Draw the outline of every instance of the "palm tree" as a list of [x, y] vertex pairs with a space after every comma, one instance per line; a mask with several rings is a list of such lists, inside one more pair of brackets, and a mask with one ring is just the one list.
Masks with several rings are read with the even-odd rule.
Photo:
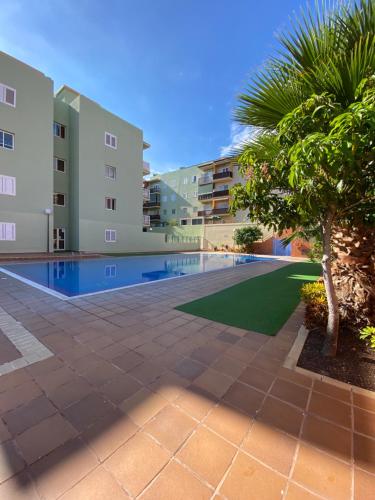
[[[355, 100], [362, 81], [375, 73], [375, 0], [359, 0], [354, 3], [338, 3], [329, 10], [323, 2], [315, 14], [310, 10], [294, 23], [290, 32], [280, 36], [281, 49], [278, 55], [270, 59], [264, 69], [258, 72], [252, 79], [245, 92], [239, 96], [239, 105], [235, 113], [235, 118], [240, 124], [252, 127], [256, 130], [255, 137], [248, 143], [243, 145], [239, 154], [239, 163], [245, 166], [249, 159], [256, 157], [258, 161], [271, 165], [282, 149], [277, 133], [287, 117], [314, 96], [316, 105], [319, 97], [326, 103], [328, 98], [343, 110], [347, 109]], [[348, 214], [339, 218], [337, 214], [328, 211], [321, 225], [323, 246], [323, 276], [327, 293], [329, 316], [327, 328], [327, 339], [325, 353], [334, 355], [336, 351], [339, 322], [338, 303], [331, 271], [331, 241], [333, 224], [342, 223]], [[290, 187], [291, 179], [288, 172], [278, 169], [278, 192], [287, 191]], [[301, 227], [309, 227], [310, 221], [301, 215], [299, 222]], [[277, 210], [277, 192], [272, 200], [272, 211]], [[240, 196], [247, 198], [243, 191]], [[317, 103], [316, 110], [320, 109]], [[272, 213], [269, 220], [272, 222]]]

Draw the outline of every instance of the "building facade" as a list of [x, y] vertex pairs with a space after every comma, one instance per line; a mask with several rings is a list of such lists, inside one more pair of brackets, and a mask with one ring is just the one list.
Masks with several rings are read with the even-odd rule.
[[144, 200], [144, 213], [146, 217], [150, 217], [149, 224], [154, 226], [173, 225], [198, 225], [215, 223], [231, 223], [247, 221], [245, 212], [239, 212], [233, 217], [229, 212], [230, 194], [229, 190], [235, 184], [243, 181], [238, 172], [238, 168], [230, 158], [222, 158], [189, 167], [184, 167], [174, 171], [151, 177], [144, 185], [150, 192], [150, 199]]
[[0, 51], [0, 252], [41, 252], [57, 250], [111, 252], [130, 251], [142, 247], [143, 210], [141, 190], [143, 175], [150, 172], [148, 164], [143, 161], [143, 150], [149, 146], [143, 140], [143, 131], [109, 112], [93, 101], [64, 85], [54, 96], [52, 80], [33, 68], [5, 54]]

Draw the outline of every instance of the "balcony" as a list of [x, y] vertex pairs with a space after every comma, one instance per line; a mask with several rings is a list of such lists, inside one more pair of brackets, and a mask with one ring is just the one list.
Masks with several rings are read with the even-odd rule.
[[143, 188], [143, 200], [146, 201], [150, 200], [150, 190], [147, 188]]
[[153, 214], [149, 216], [150, 218], [150, 222], [160, 222], [160, 214]]
[[212, 193], [213, 198], [226, 197], [230, 196], [229, 195], [229, 190], [227, 189], [223, 189], [221, 190], [217, 190]]
[[222, 208], [215, 208], [211, 210], [206, 210], [198, 211], [198, 216], [203, 217], [209, 217], [217, 215], [224, 215], [229, 213], [229, 207], [226, 207]]
[[145, 161], [143, 161], [143, 175], [149, 175], [150, 173], [150, 163]]
[[150, 193], [159, 193], [160, 191], [160, 185], [150, 185]]
[[228, 179], [233, 177], [233, 173], [231, 171], [227, 170], [213, 174], [213, 180], [215, 181], [219, 180]]
[[143, 226], [150, 226], [150, 216], [146, 215], [143, 215]]
[[143, 207], [146, 208], [156, 208], [160, 207], [160, 198], [159, 197], [152, 199], [152, 197], [149, 201], [145, 201], [143, 204]]
[[198, 200], [201, 201], [207, 201], [212, 199], [213, 195], [213, 193], [211, 192], [209, 193], [199, 194], [198, 196]]
[[206, 174], [200, 177], [199, 176], [198, 184], [201, 185], [208, 184], [213, 182], [213, 176], [210, 174]]

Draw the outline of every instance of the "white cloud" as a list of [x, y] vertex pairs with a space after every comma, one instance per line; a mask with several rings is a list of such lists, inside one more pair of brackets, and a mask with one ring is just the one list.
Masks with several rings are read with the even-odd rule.
[[230, 143], [227, 145], [220, 148], [222, 157], [229, 155], [251, 140], [256, 133], [256, 129], [252, 127], [244, 127], [238, 124], [232, 123], [230, 131]]

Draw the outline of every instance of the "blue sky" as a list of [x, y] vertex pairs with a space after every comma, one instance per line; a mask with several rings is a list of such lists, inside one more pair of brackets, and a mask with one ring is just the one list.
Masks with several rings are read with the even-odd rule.
[[303, 0], [112, 0], [103, 1], [91, 0], [0, 0], [0, 49], [43, 71], [55, 81], [55, 89], [65, 83], [98, 102], [103, 106], [144, 130], [144, 139], [152, 144], [145, 156], [154, 171], [165, 171], [215, 158], [225, 153], [226, 148], [241, 137], [241, 131], [231, 122], [237, 94], [243, 89], [252, 72], [256, 71], [277, 46], [275, 34], [287, 26], [294, 11], [298, 11]]

